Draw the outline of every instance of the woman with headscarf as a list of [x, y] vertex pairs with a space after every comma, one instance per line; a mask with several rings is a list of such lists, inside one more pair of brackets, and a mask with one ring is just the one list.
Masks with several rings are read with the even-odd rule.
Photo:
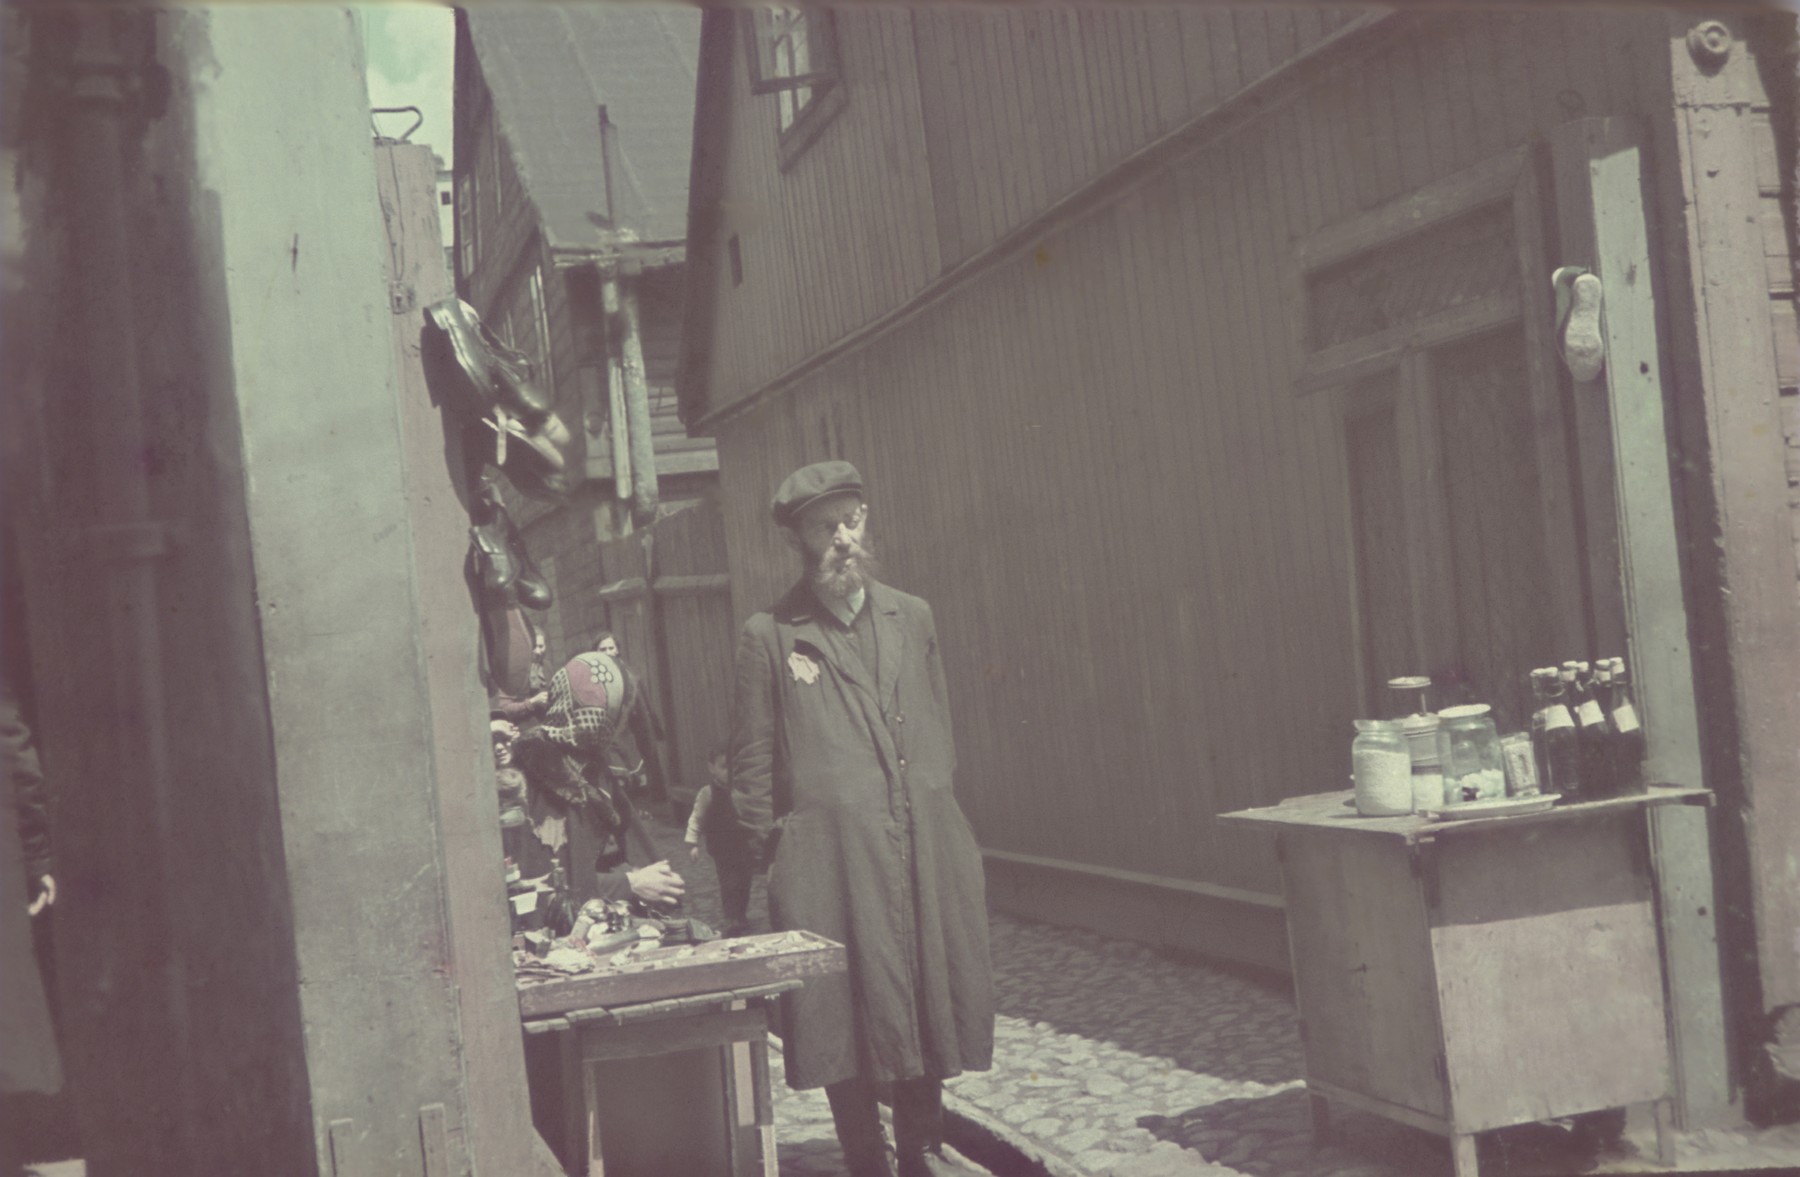
[[625, 793], [607, 773], [607, 754], [624, 731], [631, 731], [642, 745], [649, 738], [648, 719], [636, 677], [612, 655], [594, 651], [575, 656], [550, 678], [547, 710], [541, 723], [519, 736], [513, 745], [513, 760], [526, 776], [533, 800], [561, 816], [578, 815], [601, 841], [595, 864], [598, 897], [604, 900], [635, 898], [656, 906], [677, 903], [684, 891], [683, 879], [657, 853]]

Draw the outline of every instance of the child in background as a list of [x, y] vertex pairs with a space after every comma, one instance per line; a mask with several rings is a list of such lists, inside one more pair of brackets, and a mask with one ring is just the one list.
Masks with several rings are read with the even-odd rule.
[[748, 929], [748, 910], [752, 878], [751, 865], [743, 848], [737, 845], [729, 819], [731, 803], [726, 751], [716, 747], [708, 757], [710, 783], [699, 791], [695, 798], [684, 837], [691, 861], [697, 861], [703, 845], [713, 859], [719, 884], [723, 921], [722, 934], [728, 938], [743, 935]]

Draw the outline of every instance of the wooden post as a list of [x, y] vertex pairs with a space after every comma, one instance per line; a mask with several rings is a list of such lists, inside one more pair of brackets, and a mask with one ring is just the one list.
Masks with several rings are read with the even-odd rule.
[[[633, 484], [632, 454], [630, 440], [631, 432], [626, 401], [626, 385], [623, 359], [609, 343], [606, 365], [611, 449], [615, 497], [628, 500]], [[608, 327], [607, 338], [612, 339], [611, 325], [621, 310], [617, 278], [607, 274], [602, 281], [602, 306]]]
[[[1596, 657], [1615, 652], [1622, 637], [1649, 741], [1646, 773], [1650, 780], [1692, 786], [1702, 784], [1700, 739], [1664, 412], [1664, 380], [1644, 199], [1643, 130], [1635, 121], [1591, 117], [1562, 124], [1551, 136], [1561, 240], [1559, 264], [1588, 266], [1601, 280], [1606, 365], [1596, 380], [1573, 383], [1577, 447], [1596, 623]], [[1693, 807], [1669, 807], [1653, 816], [1652, 839], [1658, 859], [1659, 896], [1679, 1109], [1684, 1121], [1701, 1118], [1730, 1104], [1724, 1013], [1706, 810]], [[1547, 281], [1547, 276], [1527, 274], [1526, 281]]]
[[1800, 607], [1796, 606], [1793, 519], [1788, 497], [1774, 313], [1790, 305], [1771, 296], [1759, 223], [1758, 152], [1776, 147], [1762, 110], [1771, 101], [1747, 37], [1750, 18], [1729, 13], [1703, 18], [1671, 13], [1666, 44], [1672, 102], [1655, 147], [1667, 162], [1661, 198], [1671, 266], [1671, 347], [1683, 397], [1679, 399], [1694, 557], [1689, 570], [1704, 608], [1695, 621], [1709, 784], [1720, 796], [1718, 872], [1731, 988], [1750, 1108], [1780, 1095], [1765, 1044], [1771, 1028], [1784, 1018], [1800, 1020], [1800, 858], [1793, 853], [1793, 831], [1800, 826], [1800, 741]]
[[627, 283], [615, 271], [602, 277], [603, 303], [609, 323], [617, 321], [619, 345], [612, 369], [618, 373], [623, 388], [613, 404], [623, 401], [623, 414], [614, 418], [615, 456], [618, 452], [617, 439], [622, 423], [629, 450], [629, 479], [615, 475], [619, 487], [630, 485], [633, 521], [642, 527], [654, 520], [658, 497], [653, 431], [648, 400], [648, 390], [635, 283]]

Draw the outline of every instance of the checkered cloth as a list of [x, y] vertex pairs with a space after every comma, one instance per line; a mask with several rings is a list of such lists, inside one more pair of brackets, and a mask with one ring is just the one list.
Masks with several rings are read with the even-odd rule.
[[533, 790], [545, 792], [566, 807], [580, 811], [601, 834], [616, 832], [624, 823], [605, 781], [606, 757], [638, 698], [639, 687], [634, 675], [610, 655], [590, 651], [567, 662], [550, 680], [548, 710], [542, 723], [521, 735], [514, 745], [514, 757]]

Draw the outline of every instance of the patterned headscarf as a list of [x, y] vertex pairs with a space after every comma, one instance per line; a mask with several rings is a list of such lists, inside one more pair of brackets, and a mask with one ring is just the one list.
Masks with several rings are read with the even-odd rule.
[[601, 833], [613, 832], [623, 823], [604, 781], [605, 757], [637, 702], [639, 687], [634, 675], [610, 655], [589, 651], [570, 660], [550, 679], [548, 711], [542, 723], [521, 735], [514, 744], [514, 761], [523, 770], [532, 788], [552, 794], [564, 804], [583, 812]]

